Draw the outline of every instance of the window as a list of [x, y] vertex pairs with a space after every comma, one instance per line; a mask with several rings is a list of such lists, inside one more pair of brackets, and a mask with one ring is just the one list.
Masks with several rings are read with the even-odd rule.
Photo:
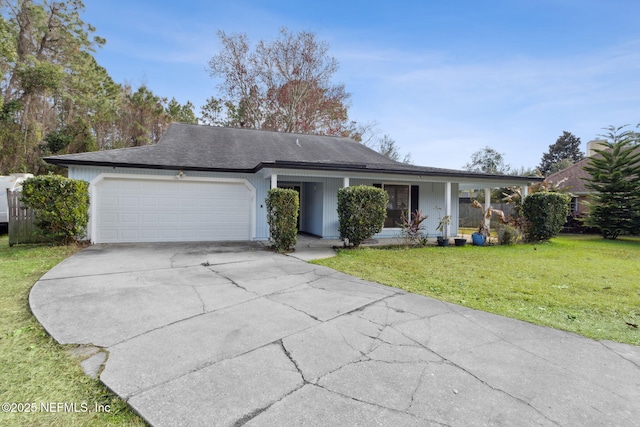
[[384, 228], [393, 228], [398, 227], [398, 224], [401, 223], [402, 218], [409, 216], [410, 198], [410, 185], [384, 185], [383, 188], [388, 194], [389, 198], [389, 202], [387, 206], [387, 216], [384, 223]]
[[579, 201], [578, 197], [574, 197], [571, 199], [570, 206], [570, 213], [571, 215], [575, 215], [578, 214], [579, 210]]

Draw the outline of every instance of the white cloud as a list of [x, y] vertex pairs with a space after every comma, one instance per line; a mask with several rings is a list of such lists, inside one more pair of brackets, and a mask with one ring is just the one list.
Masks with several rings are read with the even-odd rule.
[[[640, 67], [640, 40], [602, 50], [561, 57], [506, 57], [470, 62], [435, 52], [425, 54], [372, 49], [364, 54], [350, 54], [348, 50], [341, 51], [340, 62], [347, 70], [346, 75], [358, 68], [365, 79], [346, 80], [347, 89], [354, 93], [353, 111], [359, 116], [377, 120], [385, 131], [395, 138], [404, 150], [411, 151], [417, 163], [455, 167], [463, 165], [474, 151], [488, 145], [506, 154], [507, 161], [514, 166], [535, 166], [548, 147], [565, 129], [580, 136], [585, 144], [606, 125], [640, 121], [640, 107], [635, 90], [640, 84], [640, 76], [637, 72]], [[433, 164], [434, 152], [442, 155], [438, 164]]]

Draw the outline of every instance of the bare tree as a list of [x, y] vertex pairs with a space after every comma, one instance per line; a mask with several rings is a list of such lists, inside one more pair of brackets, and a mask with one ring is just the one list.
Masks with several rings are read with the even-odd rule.
[[262, 40], [253, 48], [245, 34], [228, 35], [223, 31], [217, 32], [223, 46], [220, 53], [212, 57], [209, 63], [211, 77], [223, 79], [218, 87], [221, 97], [212, 103], [210, 98], [207, 104], [226, 109], [226, 120], [219, 123], [229, 126], [246, 127], [287, 132], [324, 134], [329, 135], [345, 135], [348, 131], [347, 115], [349, 95], [342, 84], [333, 84], [331, 80], [338, 67], [336, 59], [328, 55], [328, 45], [324, 42], [317, 41], [314, 33], [307, 32], [291, 33], [284, 27], [276, 40], [269, 42]]
[[382, 132], [376, 121], [371, 121], [363, 123], [352, 121], [349, 126], [349, 132], [348, 136], [366, 146], [395, 161], [401, 161], [407, 164], [412, 164], [411, 153], [406, 153], [403, 157], [400, 152], [400, 148], [397, 143], [390, 135], [384, 134], [380, 136]]

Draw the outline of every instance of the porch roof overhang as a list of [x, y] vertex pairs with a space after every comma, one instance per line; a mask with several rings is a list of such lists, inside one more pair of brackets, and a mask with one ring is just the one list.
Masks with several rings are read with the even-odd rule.
[[371, 165], [350, 163], [338, 164], [334, 163], [328, 164], [322, 163], [300, 162], [277, 161], [275, 162], [263, 162], [258, 169], [265, 177], [275, 174], [284, 175], [299, 175], [341, 178], [346, 176], [357, 178], [377, 177], [392, 180], [405, 180], [429, 182], [454, 182], [459, 184], [459, 189], [463, 190], [485, 188], [523, 186], [544, 180], [539, 177], [500, 175], [443, 169], [400, 164], [396, 165]]

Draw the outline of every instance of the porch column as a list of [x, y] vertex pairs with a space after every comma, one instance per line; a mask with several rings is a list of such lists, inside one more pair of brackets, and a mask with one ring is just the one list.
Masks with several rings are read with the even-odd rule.
[[[489, 188], [485, 188], [485, 203], [484, 208], [486, 213], [490, 206], [491, 202], [491, 189]], [[488, 230], [490, 226], [490, 219], [486, 218], [486, 215], [484, 219], [485, 226]]]
[[350, 183], [349, 182], [349, 177], [347, 176], [346, 175], [343, 179], [343, 188], [345, 188], [349, 187]]
[[277, 178], [277, 174], [272, 174], [271, 177], [271, 188], [277, 188], [277, 182], [278, 182]]
[[524, 197], [525, 199], [528, 195], [528, 185], [524, 185], [521, 188], [522, 202], [524, 201]]
[[444, 232], [444, 239], [448, 239], [450, 235], [451, 218], [451, 182], [445, 182], [445, 215], [449, 217], [450, 221], [446, 226]]

